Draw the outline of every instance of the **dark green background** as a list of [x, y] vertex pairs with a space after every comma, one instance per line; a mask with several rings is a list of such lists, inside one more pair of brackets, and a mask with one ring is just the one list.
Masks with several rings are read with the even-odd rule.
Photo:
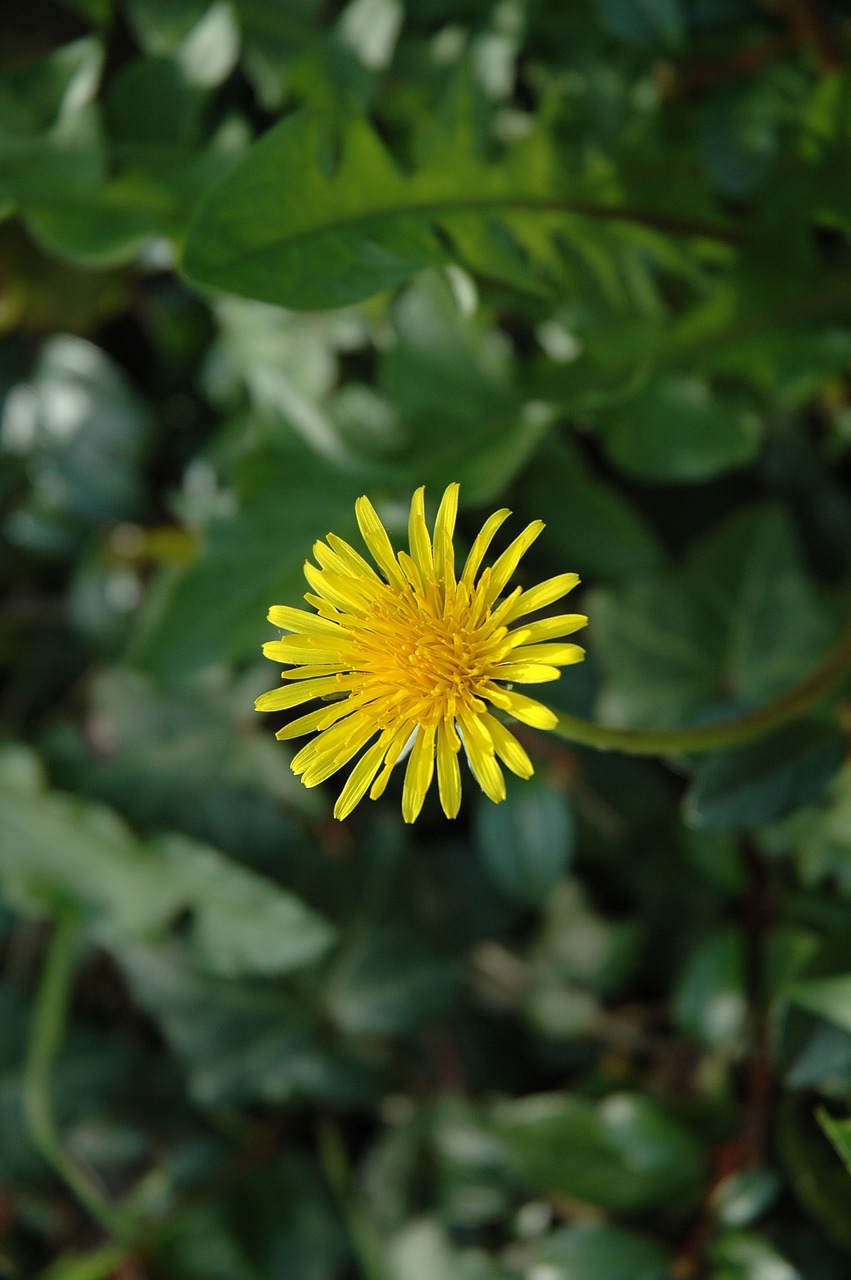
[[[426, 483], [431, 515], [445, 483], [461, 481], [460, 547], [497, 505], [548, 525], [521, 568], [522, 582], [578, 571], [589, 660], [540, 693], [562, 709], [620, 727], [667, 729], [715, 722], [759, 706], [817, 669], [851, 618], [851, 18], [847, 4], [734, 0], [350, 0], [35, 0], [0, 12], [0, 748], [0, 1277], [10, 1280], [844, 1280], [851, 1270], [851, 1122], [851, 795], [847, 689], [768, 737], [704, 757], [629, 758], [526, 732], [537, 773], [494, 808], [467, 777], [460, 819], [446, 823], [432, 794], [413, 830], [401, 823], [398, 780], [341, 826], [330, 817], [339, 780], [306, 792], [252, 700], [278, 677], [260, 655], [270, 603], [300, 603], [304, 555], [329, 530], [355, 538], [353, 498], [367, 491], [399, 541], [412, 488]], [[22, 1107], [28, 1026], [57, 921], [77, 921], [67, 1032], [50, 1073], [64, 1148], [130, 1226], [114, 1247], [35, 1149]]]

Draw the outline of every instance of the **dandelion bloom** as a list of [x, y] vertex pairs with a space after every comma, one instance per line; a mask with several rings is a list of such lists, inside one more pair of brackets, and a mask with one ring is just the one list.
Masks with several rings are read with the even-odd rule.
[[394, 552], [388, 533], [367, 497], [356, 500], [356, 520], [378, 572], [349, 544], [332, 533], [313, 547], [317, 566], [307, 560], [304, 572], [311, 589], [304, 597], [316, 613], [281, 605], [271, 607], [268, 620], [289, 634], [262, 647], [267, 658], [288, 664], [282, 675], [287, 684], [262, 695], [255, 704], [260, 711], [282, 711], [319, 699], [324, 703], [278, 731], [277, 738], [287, 740], [317, 730], [317, 735], [294, 756], [291, 767], [307, 787], [323, 782], [366, 748], [345, 783], [334, 810], [335, 817], [345, 819], [368, 791], [374, 800], [383, 793], [394, 765], [409, 747], [401, 810], [408, 823], [417, 818], [436, 769], [440, 802], [448, 818], [456, 817], [461, 803], [461, 781], [458, 757], [461, 747], [482, 790], [496, 803], [505, 798], [505, 780], [498, 760], [524, 779], [534, 772], [527, 752], [487, 705], [537, 729], [553, 729], [558, 719], [550, 709], [513, 689], [514, 685], [557, 680], [562, 666], [583, 660], [584, 649], [562, 639], [586, 625], [586, 616], [569, 614], [511, 625], [566, 595], [580, 581], [575, 573], [562, 574], [532, 588], [502, 595], [521, 558], [545, 526], [533, 521], [490, 566], [478, 572], [493, 537], [510, 512], [500, 509], [486, 521], [456, 577], [453, 541], [459, 486], [453, 483], [444, 491], [431, 536], [424, 516], [424, 487], [414, 492], [409, 517], [409, 552]]

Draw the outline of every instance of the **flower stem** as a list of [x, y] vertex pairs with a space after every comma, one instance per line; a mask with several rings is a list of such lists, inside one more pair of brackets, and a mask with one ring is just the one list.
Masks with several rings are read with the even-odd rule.
[[552, 732], [569, 741], [603, 750], [616, 750], [637, 755], [671, 755], [709, 752], [747, 742], [802, 716], [851, 675], [851, 629], [848, 629], [820, 665], [798, 684], [753, 710], [717, 724], [672, 730], [640, 730], [611, 728], [557, 710], [558, 723]]
[[79, 938], [79, 928], [75, 914], [67, 910], [57, 919], [47, 953], [33, 1013], [23, 1073], [23, 1107], [30, 1135], [38, 1151], [93, 1218], [108, 1232], [125, 1239], [131, 1233], [121, 1214], [109, 1204], [89, 1174], [70, 1157], [61, 1144], [54, 1115], [50, 1083], [52, 1067], [64, 1035], [72, 979]]
[[352, 1182], [352, 1176], [339, 1128], [331, 1120], [321, 1121], [317, 1128], [317, 1144], [321, 1165], [348, 1226], [349, 1236], [363, 1280], [391, 1280], [377, 1235], [361, 1204]]

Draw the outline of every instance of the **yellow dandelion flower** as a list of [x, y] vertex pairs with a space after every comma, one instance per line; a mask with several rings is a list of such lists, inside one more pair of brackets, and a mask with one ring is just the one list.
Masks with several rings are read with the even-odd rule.
[[458, 756], [462, 746], [479, 787], [496, 803], [505, 798], [505, 781], [499, 762], [524, 779], [534, 771], [525, 749], [488, 706], [540, 730], [554, 727], [558, 719], [550, 709], [512, 687], [558, 679], [561, 667], [583, 660], [584, 649], [562, 639], [587, 624], [585, 615], [567, 614], [511, 626], [567, 594], [580, 579], [566, 572], [530, 589], [503, 593], [520, 560], [545, 526], [533, 521], [490, 566], [479, 571], [491, 541], [510, 512], [503, 508], [489, 518], [476, 538], [460, 574], [456, 576], [453, 539], [460, 486], [451, 483], [442, 498], [431, 535], [425, 521], [423, 487], [412, 496], [409, 523], [409, 551], [394, 552], [388, 533], [367, 497], [356, 500], [356, 520], [378, 572], [349, 544], [332, 533], [314, 545], [315, 565], [307, 560], [304, 572], [312, 590], [303, 597], [317, 612], [280, 605], [271, 607], [268, 620], [288, 634], [263, 646], [266, 657], [287, 664], [282, 674], [286, 684], [261, 696], [255, 704], [259, 711], [283, 711], [321, 698], [324, 702], [277, 732], [279, 740], [318, 732], [294, 757], [291, 767], [308, 788], [326, 780], [362, 751], [337, 800], [334, 816], [343, 820], [368, 792], [374, 800], [383, 793], [394, 765], [408, 751], [401, 810], [407, 823], [417, 819], [436, 768], [440, 802], [448, 818], [457, 816], [462, 796]]

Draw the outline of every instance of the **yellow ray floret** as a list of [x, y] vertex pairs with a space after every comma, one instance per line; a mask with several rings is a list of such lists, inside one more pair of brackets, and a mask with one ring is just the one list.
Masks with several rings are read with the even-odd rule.
[[483, 791], [496, 803], [506, 796], [501, 764], [524, 779], [534, 771], [526, 751], [489, 706], [537, 729], [552, 729], [558, 720], [547, 706], [513, 689], [513, 685], [554, 681], [564, 666], [583, 660], [584, 649], [563, 639], [587, 624], [585, 615], [565, 614], [528, 622], [526, 616], [563, 598], [579, 581], [576, 574], [562, 574], [528, 590], [503, 594], [521, 558], [545, 526], [533, 521], [488, 568], [480, 568], [493, 538], [510, 512], [501, 509], [485, 522], [457, 578], [453, 542], [459, 486], [451, 483], [442, 498], [431, 533], [426, 522], [424, 487], [413, 494], [408, 525], [408, 551], [395, 552], [386, 530], [368, 497], [358, 498], [355, 507], [360, 532], [379, 573], [347, 542], [333, 534], [314, 545], [315, 564], [305, 563], [305, 575], [312, 590], [304, 596], [316, 613], [277, 604], [269, 610], [269, 620], [287, 634], [263, 646], [266, 656], [287, 666], [281, 673], [287, 683], [261, 696], [255, 704], [260, 711], [282, 711], [323, 700], [277, 732], [281, 740], [317, 731], [291, 763], [307, 787], [328, 779], [359, 754], [333, 810], [338, 819], [346, 818], [367, 792], [376, 799], [384, 790], [395, 762], [408, 750], [402, 800], [404, 821], [415, 822], [436, 772], [440, 802], [448, 818], [457, 816], [461, 800], [460, 750]]

